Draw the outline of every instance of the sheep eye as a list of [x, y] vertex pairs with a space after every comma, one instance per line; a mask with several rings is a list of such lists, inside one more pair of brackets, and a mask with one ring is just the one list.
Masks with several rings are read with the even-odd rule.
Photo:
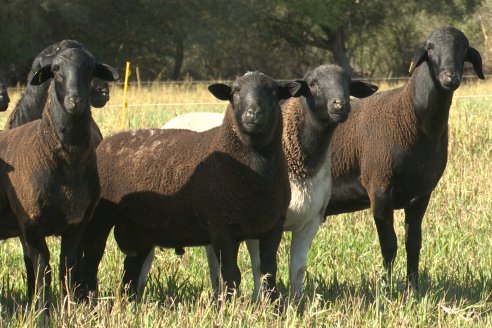
[[52, 67], [52, 71], [55, 72], [59, 71], [59, 67], [60, 68], [58, 64], [54, 64]]

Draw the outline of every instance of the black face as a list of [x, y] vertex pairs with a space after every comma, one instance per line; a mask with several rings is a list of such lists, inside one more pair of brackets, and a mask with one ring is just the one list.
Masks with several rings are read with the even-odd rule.
[[269, 140], [275, 131], [279, 121], [280, 111], [279, 101], [293, 96], [297, 97], [306, 93], [301, 84], [297, 82], [278, 83], [260, 72], [249, 72], [234, 81], [231, 87], [224, 84], [216, 84], [209, 86], [209, 90], [219, 99], [224, 100], [229, 100], [233, 108], [236, 122], [238, 127], [242, 133], [256, 137], [265, 141]]
[[90, 86], [91, 94], [90, 101], [92, 106], [97, 108], [101, 108], [104, 107], [109, 100], [109, 86], [108, 82], [98, 78], [93, 78], [91, 81], [91, 88]]
[[69, 114], [81, 114], [89, 110], [90, 90], [91, 81], [95, 76], [106, 81], [113, 81], [119, 78], [117, 72], [112, 68], [104, 64], [98, 64], [91, 53], [84, 48], [69, 48], [58, 53], [52, 61], [52, 64], [43, 67], [32, 77], [31, 84], [36, 85], [43, 83], [52, 78], [54, 79], [54, 86], [58, 100]]
[[280, 114], [278, 91], [278, 85], [271, 79], [262, 74], [256, 73], [247, 73], [232, 83], [232, 102], [236, 119], [241, 130], [246, 133], [253, 134], [264, 133], [272, 129], [272, 122], [277, 121]]
[[327, 124], [332, 123], [337, 123], [345, 121], [350, 110], [350, 84], [351, 80], [349, 74], [340, 67], [333, 65], [322, 65], [308, 72], [303, 79], [307, 84], [311, 93], [311, 97], [306, 98], [310, 108], [319, 121]]
[[443, 27], [432, 32], [428, 39], [424, 44], [423, 48], [419, 49], [416, 54], [412, 63], [411, 71], [422, 62], [425, 60], [428, 62], [436, 81], [443, 90], [454, 91], [459, 87], [462, 80], [464, 62], [468, 61], [472, 63], [476, 73], [481, 79], [483, 77], [481, 57], [477, 51], [469, 46], [469, 42], [465, 35], [460, 31], [451, 27]]
[[1, 81], [0, 82], [0, 111], [5, 111], [7, 108], [10, 101], [7, 91], [6, 85]]
[[350, 95], [360, 98], [366, 97], [372, 94], [377, 90], [377, 86], [361, 82], [352, 82], [349, 74], [343, 69], [336, 65], [322, 65], [306, 73], [303, 79], [309, 87], [310, 93], [306, 98], [309, 107], [318, 121], [326, 125], [334, 123], [340, 123], [345, 121], [351, 108], [350, 103]]
[[[63, 40], [47, 47], [37, 55], [33, 62], [29, 78], [29, 80], [31, 79], [33, 74], [43, 67], [52, 64], [55, 57], [60, 53], [67, 49], [73, 48], [82, 49], [86, 49], [84, 45], [78, 41], [66, 39], [68, 40]], [[91, 83], [91, 97], [90, 102], [93, 107], [99, 108], [104, 107], [109, 99], [109, 87], [107, 82], [96, 78]]]

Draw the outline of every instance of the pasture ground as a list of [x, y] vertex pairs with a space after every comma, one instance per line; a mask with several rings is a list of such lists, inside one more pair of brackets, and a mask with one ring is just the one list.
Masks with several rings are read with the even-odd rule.
[[[59, 239], [49, 237], [54, 291], [58, 298], [54, 305], [50, 325], [60, 327], [299, 327], [326, 326], [355, 327], [363, 326], [383, 327], [492, 327], [492, 97], [465, 97], [475, 95], [486, 95], [492, 91], [492, 81], [478, 82], [474, 80], [464, 83], [456, 93], [451, 110], [449, 126], [449, 160], [445, 173], [433, 195], [423, 223], [423, 246], [421, 254], [421, 293], [417, 295], [404, 292], [405, 272], [404, 228], [402, 211], [397, 211], [395, 222], [399, 243], [393, 281], [390, 288], [384, 288], [380, 278], [383, 272], [379, 245], [372, 217], [368, 211], [330, 217], [322, 226], [308, 255], [307, 293], [300, 305], [283, 299], [281, 309], [262, 300], [257, 303], [251, 301], [252, 279], [246, 248], [241, 246], [239, 263], [243, 276], [240, 296], [218, 307], [212, 296], [204, 251], [200, 248], [188, 248], [183, 258], [176, 257], [173, 250], [158, 250], [146, 288], [143, 303], [130, 302], [119, 292], [123, 257], [111, 236], [101, 265], [99, 278], [101, 297], [93, 307], [69, 301], [65, 308], [61, 304], [57, 275], [59, 250]], [[128, 128], [159, 127], [175, 115], [192, 111], [224, 111], [226, 102], [219, 103], [206, 89], [206, 84], [158, 84], [142, 87], [130, 86], [128, 97]], [[20, 244], [16, 238], [0, 242], [0, 327], [32, 327], [39, 323], [39, 313], [27, 306], [25, 269]], [[111, 90], [111, 99], [105, 109], [93, 109], [93, 114], [105, 137], [123, 128], [120, 122], [122, 86], [114, 86]], [[279, 250], [278, 282], [283, 295], [287, 295], [288, 269], [288, 248], [290, 236], [287, 232]], [[11, 90], [12, 101], [9, 111], [0, 114], [0, 122], [2, 126], [21, 93]]]

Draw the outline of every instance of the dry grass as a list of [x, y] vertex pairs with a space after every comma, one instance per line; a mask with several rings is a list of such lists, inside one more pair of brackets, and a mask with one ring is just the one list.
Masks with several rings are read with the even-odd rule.
[[[492, 97], [462, 98], [455, 97], [450, 116], [450, 151], [447, 169], [432, 198], [423, 225], [423, 247], [421, 257], [422, 295], [408, 295], [403, 289], [405, 274], [405, 253], [403, 245], [403, 217], [401, 211], [396, 214], [396, 227], [399, 240], [399, 253], [396, 261], [394, 281], [390, 290], [381, 287], [382, 262], [375, 229], [368, 211], [330, 217], [320, 230], [308, 255], [307, 296], [301, 307], [285, 301], [282, 310], [265, 302], [251, 303], [252, 278], [246, 251], [241, 250], [239, 264], [243, 274], [242, 295], [231, 302], [218, 307], [211, 296], [206, 261], [202, 248], [189, 248], [181, 260], [170, 250], [158, 251], [148, 282], [144, 302], [137, 304], [129, 302], [118, 293], [123, 259], [112, 238], [101, 264], [100, 279], [102, 298], [92, 307], [81, 304], [72, 304], [65, 308], [58, 302], [54, 307], [51, 320], [52, 326], [137, 327], [172, 326], [181, 327], [203, 326], [243, 327], [380, 326], [412, 326], [473, 327], [492, 326], [492, 160]], [[128, 128], [159, 127], [173, 116], [190, 111], [223, 111], [226, 104], [217, 102], [208, 92], [205, 85], [154, 85], [140, 89], [132, 87], [129, 92]], [[14, 239], [0, 242], [0, 326], [34, 326], [38, 321], [36, 312], [26, 307], [24, 266], [19, 242]], [[116, 86], [111, 91], [112, 99], [106, 108], [93, 110], [94, 116], [106, 136], [121, 129], [120, 120], [122, 89]], [[279, 282], [282, 292], [286, 293], [289, 233], [279, 248]], [[456, 96], [482, 95], [492, 92], [492, 82], [473, 82], [461, 86]], [[55, 278], [56, 276], [59, 242], [56, 238], [48, 238]], [[59, 295], [58, 284], [55, 280], [55, 294]], [[13, 104], [19, 96], [13, 94]], [[216, 103], [194, 105], [188, 103]]]

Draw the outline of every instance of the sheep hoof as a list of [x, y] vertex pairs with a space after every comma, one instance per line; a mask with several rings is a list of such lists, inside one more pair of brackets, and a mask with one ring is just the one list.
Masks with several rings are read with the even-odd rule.
[[183, 247], [179, 247], [175, 248], [175, 254], [178, 256], [183, 256], [185, 252], [185, 251]]

